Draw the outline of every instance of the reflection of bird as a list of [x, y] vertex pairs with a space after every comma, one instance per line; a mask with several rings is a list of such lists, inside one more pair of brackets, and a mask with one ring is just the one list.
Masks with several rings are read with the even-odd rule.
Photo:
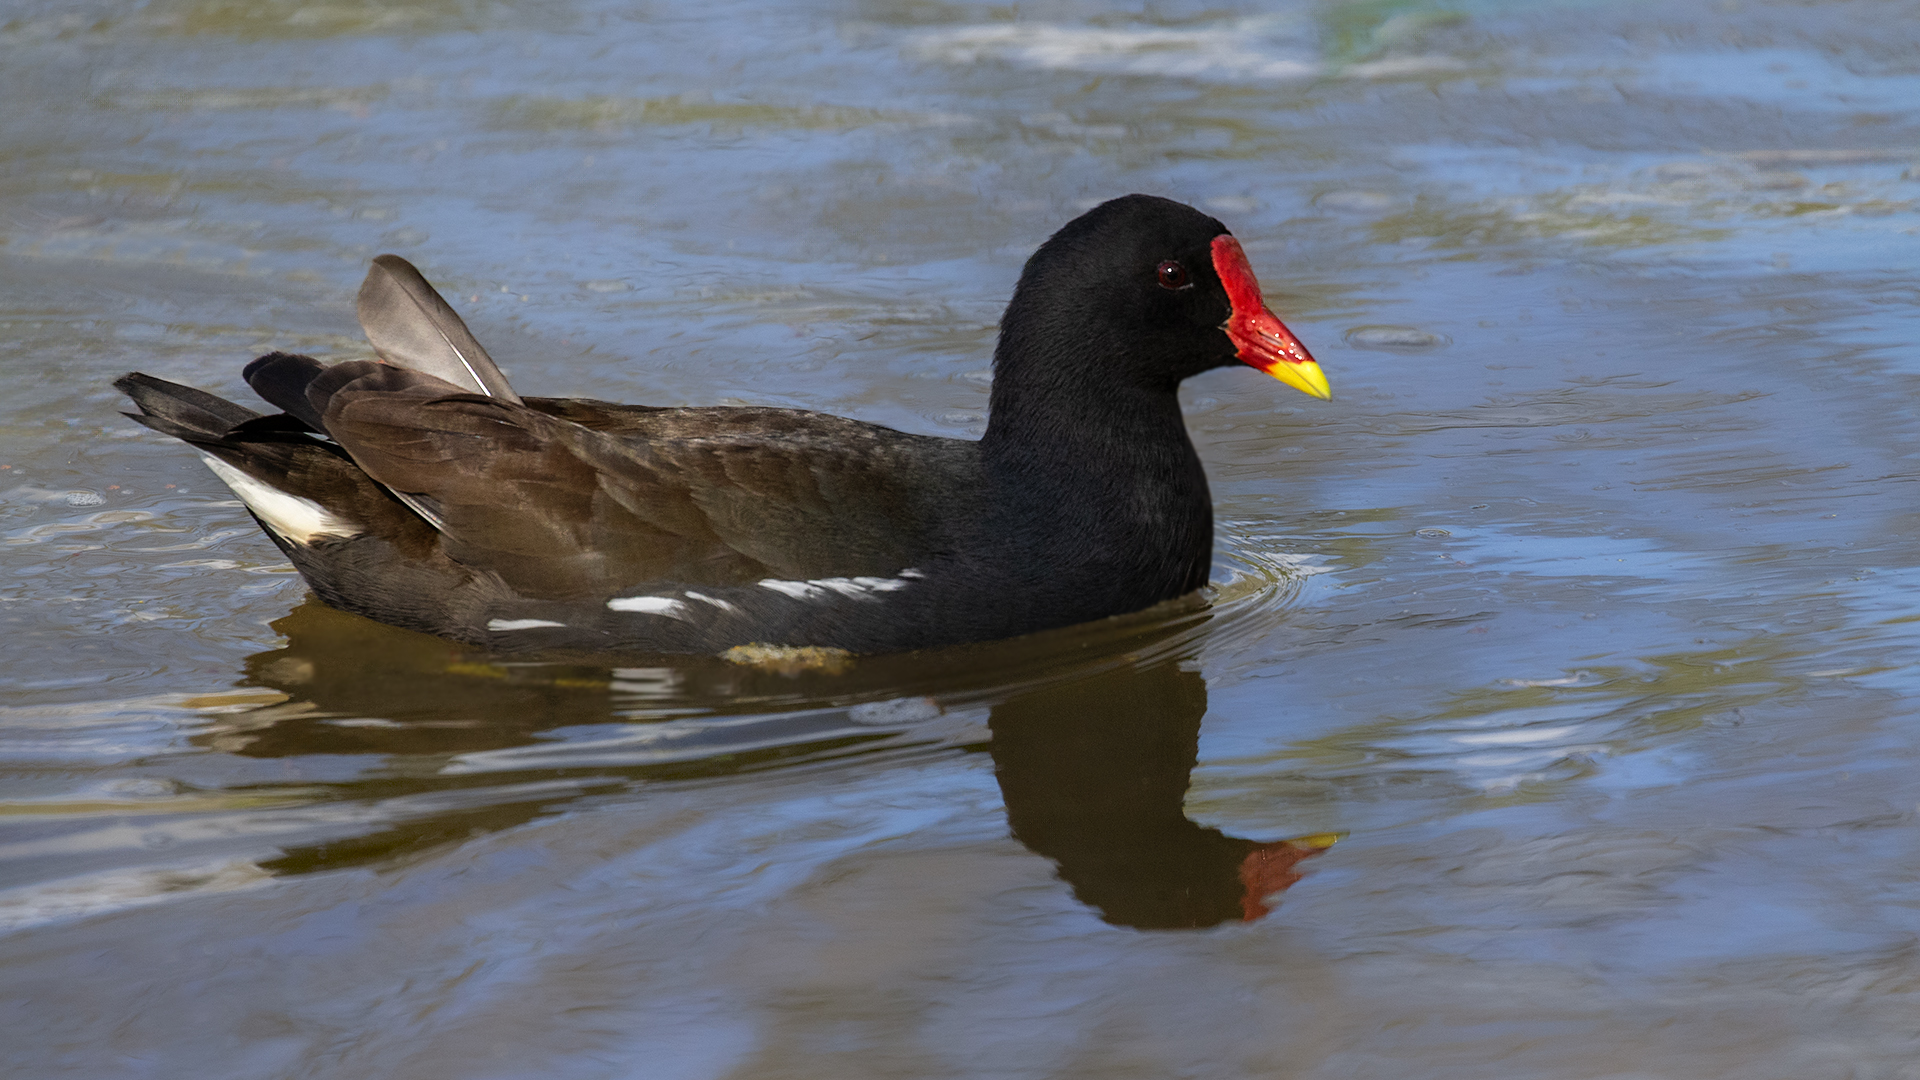
[[[373, 824], [289, 847], [269, 868], [287, 874], [358, 865], [520, 824], [598, 790], [756, 772], [779, 765], [943, 741], [919, 725], [923, 711], [896, 727], [849, 721], [848, 697], [880, 702], [927, 701], [920, 695], [992, 700], [990, 747], [1012, 832], [1030, 850], [1053, 861], [1078, 898], [1115, 924], [1147, 928], [1201, 927], [1266, 915], [1269, 897], [1299, 880], [1294, 865], [1327, 845], [1327, 837], [1259, 843], [1188, 821], [1182, 808], [1208, 696], [1202, 675], [1180, 669], [1194, 623], [1104, 624], [1111, 635], [1089, 656], [1086, 634], [1041, 635], [1006, 644], [861, 660], [848, 672], [790, 677], [702, 656], [662, 657], [649, 668], [603, 668], [584, 663], [478, 664], [456, 645], [367, 623], [309, 601], [273, 625], [287, 643], [247, 659], [245, 684], [277, 691], [288, 700], [218, 717], [193, 740], [242, 757], [365, 761], [365, 771], [325, 783], [335, 799], [380, 801], [398, 813], [340, 820]], [[594, 745], [554, 737], [555, 729], [644, 731], [669, 715], [714, 721], [647, 744], [648, 754], [604, 762]], [[1031, 663], [1016, 690], [982, 688], [982, 669], [1002, 678], [1023, 659]], [[444, 768], [449, 756], [494, 753], [484, 770]], [[303, 766], [293, 768], [303, 798], [320, 787]], [[628, 713], [636, 689], [645, 691], [645, 720], [635, 724]], [[516, 760], [511, 750], [535, 746], [549, 752]], [[426, 796], [403, 810], [394, 798]], [[648, 687], [621, 688], [644, 677]]]
[[1230, 920], [1256, 920], [1269, 912], [1268, 897], [1300, 880], [1294, 865], [1329, 845], [1327, 836], [1264, 843], [1226, 835], [1188, 820], [1183, 809], [1207, 698], [1204, 677], [1168, 660], [1145, 667], [1124, 667], [1080, 681], [1054, 684], [1010, 698], [993, 708], [991, 748], [1012, 831], [1026, 847], [1055, 861], [1077, 897], [1113, 923], [1145, 929], [1206, 927]]
[[405, 260], [380, 256], [360, 294], [360, 318], [382, 359], [323, 366], [310, 358], [273, 353], [248, 365], [247, 382], [285, 414], [264, 416], [200, 391], [134, 373], [117, 382], [142, 409], [136, 420], [196, 446], [328, 604], [390, 623], [496, 649], [528, 647], [713, 652], [755, 641], [881, 652], [1010, 636], [1143, 608], [1203, 585], [1210, 565], [1211, 498], [1175, 398], [1180, 380], [1240, 360], [1318, 397], [1329, 396], [1317, 365], [1266, 306], [1240, 246], [1218, 221], [1170, 200], [1132, 195], [1100, 206], [1065, 226], [1029, 260], [1001, 325], [988, 429], [979, 442], [912, 435], [824, 414], [769, 408], [661, 408], [518, 396], [451, 308]]

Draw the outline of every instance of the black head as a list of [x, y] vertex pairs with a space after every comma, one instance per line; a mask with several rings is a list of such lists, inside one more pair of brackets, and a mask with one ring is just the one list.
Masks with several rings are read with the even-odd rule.
[[1212, 368], [1245, 361], [1317, 396], [1325, 396], [1325, 380], [1306, 353], [1265, 306], [1239, 245], [1223, 223], [1189, 206], [1163, 198], [1134, 194], [1103, 203], [1061, 228], [1028, 260], [1004, 318], [996, 358], [996, 385], [1007, 380], [1035, 385], [1069, 382], [1170, 393], [1184, 378]]

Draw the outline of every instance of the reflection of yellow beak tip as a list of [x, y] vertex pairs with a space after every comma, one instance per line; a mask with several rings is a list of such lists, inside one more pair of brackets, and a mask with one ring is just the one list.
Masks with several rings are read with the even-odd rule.
[[1321, 368], [1312, 359], [1300, 362], [1282, 361], [1264, 369], [1270, 375], [1289, 386], [1322, 400], [1332, 400], [1329, 383]]

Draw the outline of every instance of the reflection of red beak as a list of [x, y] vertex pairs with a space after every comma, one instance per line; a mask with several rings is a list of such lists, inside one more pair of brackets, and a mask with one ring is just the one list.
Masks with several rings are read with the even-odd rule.
[[1271, 910], [1267, 898], [1288, 888], [1300, 880], [1302, 875], [1293, 868], [1300, 861], [1319, 854], [1334, 843], [1339, 837], [1331, 834], [1317, 834], [1310, 836], [1260, 845], [1249, 851], [1241, 863], [1238, 873], [1243, 886], [1241, 903], [1243, 920], [1250, 922], [1265, 917]]
[[1231, 234], [1222, 234], [1212, 241], [1212, 257], [1217, 274], [1229, 298], [1232, 311], [1223, 328], [1237, 349], [1237, 358], [1295, 388], [1323, 400], [1332, 399], [1326, 376], [1304, 347], [1267, 306], [1242, 247]]

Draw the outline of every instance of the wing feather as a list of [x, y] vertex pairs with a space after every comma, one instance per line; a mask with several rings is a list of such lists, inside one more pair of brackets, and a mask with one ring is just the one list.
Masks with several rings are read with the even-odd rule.
[[397, 255], [385, 254], [374, 259], [357, 297], [357, 314], [367, 338], [381, 358], [392, 364], [429, 374], [472, 392], [516, 404], [522, 401], [457, 313], [410, 263]]

